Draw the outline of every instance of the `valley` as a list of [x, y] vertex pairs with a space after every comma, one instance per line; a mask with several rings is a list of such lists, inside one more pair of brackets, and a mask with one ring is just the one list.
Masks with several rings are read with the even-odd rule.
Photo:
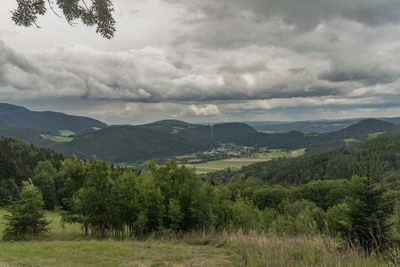
[[[67, 121], [60, 120], [52, 127], [38, 119], [37, 124], [47, 126], [43, 128], [31, 128], [15, 125], [0, 125], [0, 175], [0, 223], [4, 222], [0, 228], [4, 239], [0, 244], [0, 263], [20, 266], [33, 261], [42, 266], [63, 265], [82, 262], [84, 266], [97, 264], [99, 251], [105, 255], [104, 262], [113, 265], [164, 264], [201, 266], [206, 263], [218, 266], [269, 265], [267, 264], [324, 265], [330, 261], [343, 262], [342, 266], [359, 266], [381, 264], [398, 260], [384, 255], [377, 257], [361, 252], [372, 243], [352, 245], [344, 236], [348, 234], [360, 235], [366, 231], [354, 233], [352, 225], [359, 223], [359, 218], [367, 220], [365, 206], [358, 197], [372, 190], [376, 196], [371, 209], [380, 210], [380, 227], [384, 227], [388, 237], [380, 241], [390, 247], [384, 253], [391, 253], [398, 241], [400, 221], [395, 211], [400, 205], [396, 198], [400, 195], [400, 134], [399, 125], [380, 119], [364, 119], [339, 130], [325, 133], [304, 133], [294, 130], [282, 133], [269, 133], [261, 132], [244, 123], [218, 123], [211, 125], [194, 124], [176, 120], [165, 120], [143, 125], [113, 125], [95, 126], [94, 120], [87, 118], [77, 128], [76, 118], [63, 114]], [[41, 217], [40, 223], [48, 228], [33, 233], [26, 227], [23, 234], [13, 229]], [[25, 109], [0, 105], [0, 111], [11, 112]], [[38, 210], [35, 216], [28, 217], [24, 215]], [[28, 249], [34, 242], [36, 249]], [[367, 242], [374, 240], [367, 236]]]
[[[166, 120], [140, 125], [107, 125], [94, 119], [53, 112], [34, 112], [18, 106], [0, 103], [0, 135], [18, 139], [38, 146], [48, 148], [68, 156], [75, 155], [83, 159], [97, 158], [119, 164], [138, 166], [146, 166], [145, 162], [153, 159], [161, 163], [171, 158], [176, 158], [179, 164], [188, 164], [192, 167], [199, 168], [198, 172], [213, 171], [228, 168], [236, 169], [260, 161], [267, 161], [274, 158], [300, 156], [342, 146], [393, 133], [400, 132], [400, 127], [388, 121], [396, 121], [396, 118], [380, 120], [376, 119], [350, 120], [344, 121], [350, 125], [331, 122], [329, 125], [343, 125], [348, 126], [336, 131], [318, 133], [300, 132], [295, 130], [300, 128], [298, 123], [273, 124], [274, 128], [283, 124], [289, 132], [277, 133], [267, 133], [258, 131], [254, 128], [244, 123], [218, 123], [210, 125], [194, 124], [176, 120]], [[235, 161], [225, 161], [231, 158], [247, 159], [241, 162]], [[196, 157], [186, 157], [190, 154]], [[303, 123], [308, 126], [311, 122]], [[256, 128], [260, 129], [259, 122]], [[199, 162], [188, 162], [190, 160]]]
[[259, 162], [263, 162], [278, 158], [289, 158], [301, 156], [305, 154], [305, 149], [300, 149], [291, 151], [287, 151], [282, 149], [269, 149], [266, 147], [250, 147], [231, 144], [220, 144], [218, 147], [206, 152], [200, 152], [192, 154], [175, 157], [175, 161], [179, 164], [184, 164], [188, 167], [195, 169], [196, 173], [201, 174], [223, 170], [237, 170], [244, 166], [245, 166]]
[[367, 267], [400, 266], [400, 0], [337, 1], [307, 0], [252, 0], [248, 1], [210, 0], [156, 0], [152, 1], [82, 0], [11, 0], [2, 2], [0, 22], [0, 267], [138, 266], [317, 267]]

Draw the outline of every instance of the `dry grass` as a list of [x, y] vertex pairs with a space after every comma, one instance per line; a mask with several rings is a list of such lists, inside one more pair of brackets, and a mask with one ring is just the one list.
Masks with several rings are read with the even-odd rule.
[[[116, 241], [110, 240], [96, 241], [83, 236], [78, 225], [67, 225], [64, 230], [59, 224], [60, 216], [55, 212], [46, 212], [47, 219], [51, 220], [50, 231], [39, 239], [43, 241], [9, 242], [0, 242], [0, 266], [126, 266], [152, 266], [156, 265], [179, 266], [388, 266], [392, 264], [379, 256], [374, 255], [370, 256], [355, 248], [347, 247], [338, 239], [325, 236], [281, 236], [274, 234], [240, 233], [215, 233], [197, 232], [185, 234], [178, 234], [167, 232], [156, 234], [143, 241], [134, 240]], [[400, 259], [400, 248], [392, 253], [395, 259]], [[0, 212], [0, 231], [4, 222], [1, 218], [5, 211]]]
[[363, 252], [355, 248], [346, 247], [340, 240], [324, 236], [304, 237], [306, 236], [278, 236], [274, 234], [267, 234], [265, 235], [253, 233], [245, 234], [241, 233], [231, 234], [224, 233], [215, 235], [211, 235], [203, 233], [194, 233], [185, 235], [182, 239], [185, 243], [212, 246], [219, 248], [226, 248], [234, 253], [238, 258], [234, 264], [238, 266], [387, 266], [392, 264], [375, 255], [367, 255]]

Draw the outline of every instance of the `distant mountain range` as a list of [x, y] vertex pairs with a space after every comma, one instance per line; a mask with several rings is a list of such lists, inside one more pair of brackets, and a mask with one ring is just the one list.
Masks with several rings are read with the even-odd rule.
[[91, 118], [76, 116], [53, 112], [34, 112], [22, 107], [6, 104], [0, 104], [0, 136], [12, 137], [39, 146], [48, 148], [66, 155], [75, 154], [82, 158], [89, 158], [96, 156], [101, 159], [117, 163], [127, 163], [158, 158], [166, 158], [174, 156], [208, 150], [220, 143], [232, 143], [240, 145], [287, 149], [289, 150], [302, 148], [306, 148], [308, 153], [341, 146], [375, 137], [392, 133], [400, 132], [399, 126], [386, 121], [371, 119], [362, 120], [340, 130], [328, 133], [303, 133], [299, 131], [291, 131], [284, 133], [270, 133], [260, 132], [245, 123], [223, 123], [212, 125], [199, 125], [176, 120], [165, 120], [137, 126], [126, 125], [110, 126]]
[[[297, 131], [305, 133], [327, 133], [331, 132], [338, 131], [358, 122], [368, 118], [358, 118], [356, 119], [332, 120], [301, 121], [295, 122], [269, 121], [252, 121], [244, 122], [259, 131], [271, 133], [283, 133], [291, 131]], [[377, 118], [380, 120], [390, 122], [394, 124], [400, 124], [400, 117], [395, 117], [393, 118]]]
[[254, 133], [238, 141], [238, 144], [249, 146], [258, 146], [262, 147], [292, 149], [307, 148], [307, 153], [315, 152], [331, 148], [338, 147], [351, 143], [361, 141], [381, 135], [400, 132], [400, 126], [387, 122], [375, 119], [365, 119], [338, 131], [327, 133], [311, 133], [307, 134], [297, 131], [291, 131], [287, 133], [266, 133], [260, 132]]

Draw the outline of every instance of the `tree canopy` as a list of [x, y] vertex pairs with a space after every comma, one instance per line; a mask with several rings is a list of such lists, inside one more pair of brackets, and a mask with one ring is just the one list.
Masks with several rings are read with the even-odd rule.
[[12, 20], [18, 25], [28, 27], [33, 25], [40, 27], [37, 23], [38, 16], [44, 15], [50, 8], [57, 16], [62, 17], [55, 11], [54, 7], [57, 6], [61, 11], [69, 24], [74, 25], [76, 20], [81, 20], [85, 25], [92, 26], [96, 26], [96, 32], [101, 34], [105, 38], [109, 39], [114, 36], [115, 28], [115, 21], [112, 14], [114, 10], [111, 0], [89, 0], [90, 4], [83, 0], [56, 0], [54, 4], [52, 0], [16, 0], [18, 5], [16, 9], [12, 11]]

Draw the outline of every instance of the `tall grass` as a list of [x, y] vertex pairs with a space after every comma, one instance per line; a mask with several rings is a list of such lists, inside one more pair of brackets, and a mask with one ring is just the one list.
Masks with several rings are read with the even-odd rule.
[[[5, 263], [13, 265], [46, 266], [66, 266], [97, 265], [99, 253], [105, 256], [103, 260], [105, 265], [119, 266], [123, 265], [148, 266], [155, 264], [164, 264], [176, 266], [188, 265], [201, 266], [387, 266], [391, 263], [380, 255], [368, 255], [361, 250], [347, 245], [339, 239], [321, 235], [307, 236], [287, 236], [275, 234], [261, 234], [253, 232], [245, 233], [241, 232], [231, 233], [226, 232], [214, 233], [201, 231], [188, 233], [161, 232], [155, 233], [144, 239], [128, 239], [116, 242], [111, 240], [96, 241], [84, 236], [78, 225], [66, 225], [65, 229], [59, 225], [60, 217], [57, 212], [46, 212], [46, 218], [51, 221], [50, 231], [35, 241], [15, 242], [0, 242], [0, 264]], [[400, 259], [400, 249], [393, 250], [392, 258]], [[0, 231], [3, 222], [2, 217], [5, 211], [0, 211]]]
[[238, 257], [234, 264], [238, 266], [387, 266], [391, 264], [379, 255], [367, 255], [363, 250], [348, 246], [339, 240], [334, 238], [320, 235], [311, 237], [309, 236], [284, 236], [273, 234], [246, 233], [227, 233], [211, 234], [203, 232], [196, 232], [173, 237], [163, 237], [165, 242], [171, 242], [175, 239], [191, 245], [195, 244], [213, 246], [216, 248], [225, 248], [234, 253]]

